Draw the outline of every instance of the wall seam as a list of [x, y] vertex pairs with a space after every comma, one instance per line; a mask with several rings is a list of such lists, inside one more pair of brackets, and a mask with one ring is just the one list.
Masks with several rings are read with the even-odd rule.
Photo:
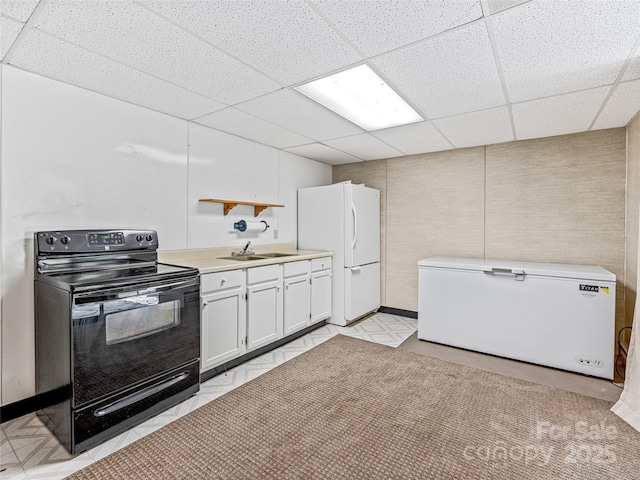
[[187, 174], [186, 177], [186, 200], [185, 202], [186, 214], [185, 244], [187, 249], [189, 248], [189, 203], [190, 193], [189, 189], [190, 185], [190, 126], [191, 122], [187, 120], [186, 145]]
[[384, 272], [384, 299], [382, 299], [386, 306], [387, 290], [388, 286], [387, 282], [388, 272], [388, 260], [387, 262], [388, 254], [388, 234], [387, 236], [389, 219], [388, 212], [388, 198], [389, 194], [388, 177], [388, 164], [389, 160], [387, 158], [385, 161], [385, 176], [384, 180], [385, 190], [385, 200], [384, 204], [385, 212], [385, 242], [384, 261], [385, 265]]
[[[628, 124], [625, 130], [625, 181], [624, 214], [624, 255], [623, 278], [623, 327], [627, 325], [627, 301], [628, 279], [628, 237], [629, 231], [628, 227], [629, 213], [628, 211], [629, 205], [629, 127]], [[617, 356], [619, 353], [619, 346], [617, 342], [617, 338], [618, 332], [615, 332], [615, 352]]]
[[486, 144], [483, 148], [483, 170], [483, 183], [484, 181], [483, 190], [483, 259], [486, 260], [486, 232], [487, 210], [487, 147]]

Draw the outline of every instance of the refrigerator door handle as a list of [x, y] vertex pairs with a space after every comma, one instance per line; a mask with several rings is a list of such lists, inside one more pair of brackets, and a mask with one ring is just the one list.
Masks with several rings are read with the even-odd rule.
[[355, 248], [356, 243], [357, 239], [357, 214], [355, 206], [355, 205], [352, 201], [351, 205], [351, 209], [353, 216], [353, 227], [354, 233], [351, 246], [352, 249]]
[[355, 267], [350, 267], [350, 270], [353, 272], [359, 272], [361, 269], [361, 267], [359, 266]]

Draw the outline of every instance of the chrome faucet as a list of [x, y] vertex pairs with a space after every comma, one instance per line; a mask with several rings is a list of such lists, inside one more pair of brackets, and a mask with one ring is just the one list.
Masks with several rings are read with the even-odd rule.
[[253, 255], [254, 251], [253, 250], [249, 250], [249, 247], [252, 241], [248, 241], [246, 245], [245, 245], [243, 249], [239, 249], [235, 250], [232, 252], [232, 256]]

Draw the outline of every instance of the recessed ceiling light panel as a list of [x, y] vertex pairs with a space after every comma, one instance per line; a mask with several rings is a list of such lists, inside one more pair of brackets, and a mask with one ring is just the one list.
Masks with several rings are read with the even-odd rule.
[[362, 65], [294, 88], [317, 102], [366, 130], [370, 131], [418, 122], [425, 120], [416, 112], [367, 65]]

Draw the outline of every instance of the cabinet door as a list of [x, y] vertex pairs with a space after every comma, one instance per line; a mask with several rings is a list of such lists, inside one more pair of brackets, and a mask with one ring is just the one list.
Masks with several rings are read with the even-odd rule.
[[282, 310], [282, 305], [281, 276], [280, 279], [247, 286], [247, 350], [252, 350], [272, 342], [281, 338], [283, 329], [282, 322], [283, 315]]
[[230, 289], [206, 294], [202, 296], [203, 303], [201, 340], [202, 344], [201, 369], [203, 371], [220, 364], [235, 357], [242, 355], [245, 351], [244, 339], [246, 334], [246, 306], [244, 296], [244, 285]]
[[312, 273], [311, 280], [311, 324], [328, 318], [331, 316], [332, 308], [332, 279], [331, 270], [320, 270]]
[[285, 336], [309, 325], [310, 321], [309, 274], [297, 276], [284, 279], [284, 334]]

